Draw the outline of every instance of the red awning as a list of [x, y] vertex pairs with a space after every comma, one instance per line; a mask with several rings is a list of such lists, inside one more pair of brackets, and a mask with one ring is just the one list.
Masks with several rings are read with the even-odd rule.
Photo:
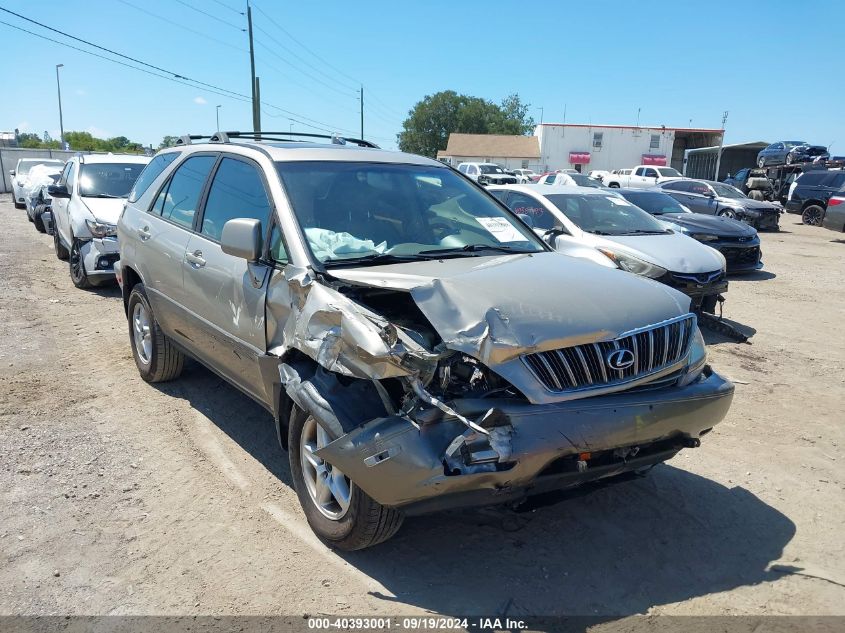
[[642, 157], [642, 163], [640, 163], [644, 165], [661, 166], [667, 166], [667, 160], [665, 155], [659, 155], [643, 154]]
[[570, 164], [588, 164], [590, 161], [590, 152], [569, 152], [569, 160]]

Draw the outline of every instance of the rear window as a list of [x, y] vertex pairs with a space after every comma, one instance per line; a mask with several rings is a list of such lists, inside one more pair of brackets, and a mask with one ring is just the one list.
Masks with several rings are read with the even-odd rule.
[[825, 172], [807, 172], [800, 175], [797, 181], [798, 186], [815, 186], [821, 184], [830, 175]]

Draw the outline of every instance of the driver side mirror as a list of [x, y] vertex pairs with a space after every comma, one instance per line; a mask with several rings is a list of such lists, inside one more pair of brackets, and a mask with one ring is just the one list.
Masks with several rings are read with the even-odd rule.
[[49, 185], [47, 190], [49, 195], [54, 198], [70, 198], [70, 193], [68, 190], [66, 185], [62, 184], [63, 185]]
[[260, 256], [262, 245], [261, 224], [259, 220], [248, 218], [236, 218], [226, 222], [223, 227], [220, 240], [221, 249], [224, 253], [252, 262], [257, 261]]

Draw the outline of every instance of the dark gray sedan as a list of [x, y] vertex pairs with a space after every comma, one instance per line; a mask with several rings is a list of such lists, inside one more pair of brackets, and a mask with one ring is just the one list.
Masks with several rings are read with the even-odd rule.
[[817, 159], [826, 159], [830, 156], [825, 146], [811, 145], [803, 141], [781, 141], [770, 145], [758, 153], [757, 162], [758, 167], [762, 168], [771, 165], [779, 165], [813, 161]]
[[779, 230], [779, 215], [784, 211], [779, 203], [750, 199], [734, 187], [714, 181], [687, 179], [679, 179], [661, 183], [658, 187], [695, 213], [699, 213], [724, 217], [739, 220], [759, 230]]
[[651, 189], [627, 189], [616, 190], [628, 201], [668, 224], [674, 230], [689, 236], [719, 251], [725, 257], [728, 273], [752, 272], [762, 268], [760, 240], [756, 230], [747, 224], [730, 218], [703, 215], [694, 213], [659, 188]]

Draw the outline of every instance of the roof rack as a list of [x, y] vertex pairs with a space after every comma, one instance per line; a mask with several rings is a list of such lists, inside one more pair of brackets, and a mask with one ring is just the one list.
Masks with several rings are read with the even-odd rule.
[[260, 141], [296, 142], [296, 137], [301, 138], [328, 139], [334, 144], [344, 145], [348, 143], [367, 148], [380, 148], [375, 144], [366, 140], [336, 135], [305, 133], [291, 131], [281, 132], [263, 131], [259, 132], [223, 131], [210, 135], [183, 135], [176, 141], [176, 145], [191, 145], [193, 141], [207, 139], [211, 143], [228, 143], [236, 139], [242, 139]]

